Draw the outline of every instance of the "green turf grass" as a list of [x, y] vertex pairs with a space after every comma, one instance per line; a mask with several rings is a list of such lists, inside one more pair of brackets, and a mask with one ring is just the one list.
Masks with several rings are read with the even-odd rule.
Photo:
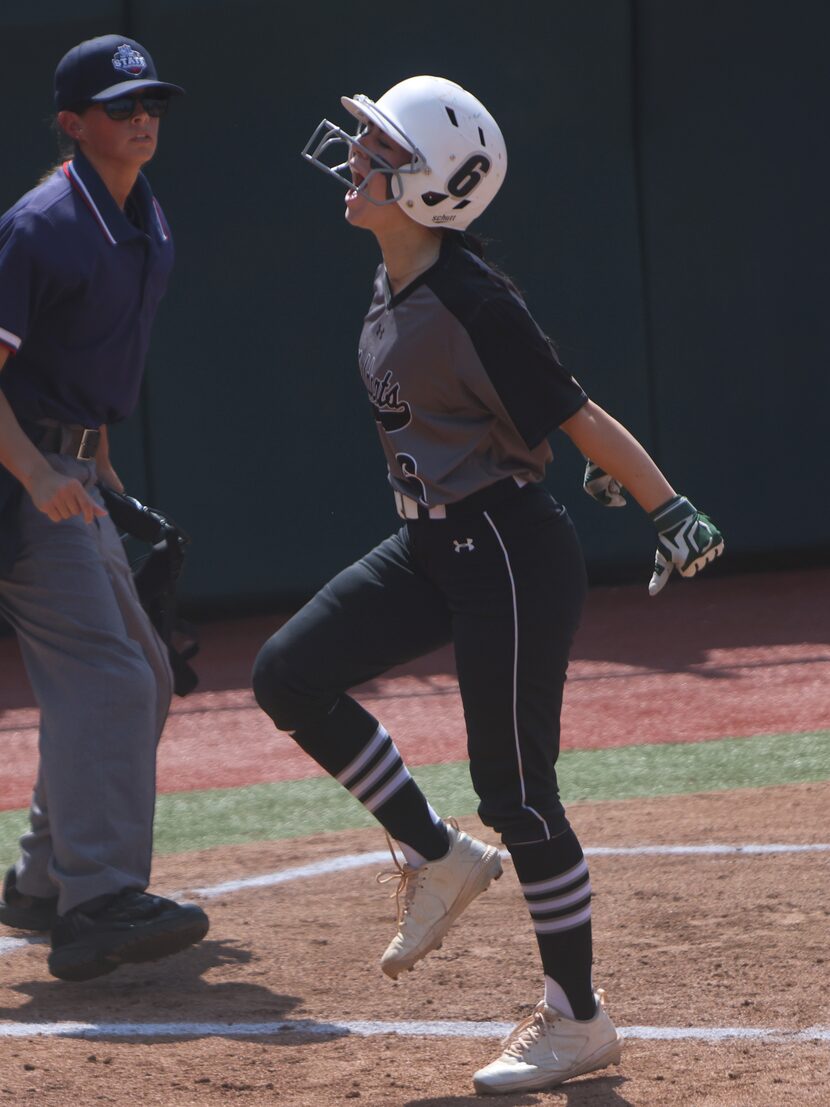
[[[561, 756], [558, 769], [564, 803], [595, 801], [759, 787], [830, 779], [830, 730], [803, 734], [763, 736], [675, 745], [643, 745], [593, 751], [567, 751]], [[270, 840], [377, 825], [363, 807], [331, 779], [318, 777], [305, 780], [160, 795], [156, 819], [156, 852], [179, 852], [261, 840]], [[412, 772], [438, 812], [460, 816], [475, 813], [477, 802], [471, 786], [466, 761], [420, 767]], [[9, 861], [16, 855], [16, 838], [24, 826], [24, 811], [0, 812], [0, 857]]]

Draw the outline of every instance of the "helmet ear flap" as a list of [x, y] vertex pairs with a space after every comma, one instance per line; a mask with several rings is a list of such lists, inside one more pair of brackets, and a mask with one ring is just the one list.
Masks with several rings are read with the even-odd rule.
[[[412, 161], [395, 169], [380, 169], [387, 174], [386, 203], [396, 202], [410, 218], [424, 226], [463, 230], [487, 208], [503, 183], [507, 168], [507, 150], [499, 126], [481, 102], [460, 86], [444, 78], [423, 75], [406, 79], [391, 88], [376, 102], [361, 94], [340, 98], [343, 105], [363, 126], [368, 120], [410, 152]], [[312, 150], [313, 138], [303, 153], [311, 162], [348, 181], [344, 165], [333, 167], [321, 164], [320, 152], [325, 146], [325, 140]], [[329, 123], [327, 135], [345, 133]]]
[[413, 172], [401, 174], [403, 190], [398, 202], [408, 217], [425, 226], [463, 230], [484, 211], [501, 187], [507, 168], [506, 146], [498, 125], [482, 103], [460, 86], [443, 78], [420, 76], [400, 82], [381, 97], [374, 106], [378, 116], [392, 122], [392, 131], [401, 136], [417, 156], [413, 158]]

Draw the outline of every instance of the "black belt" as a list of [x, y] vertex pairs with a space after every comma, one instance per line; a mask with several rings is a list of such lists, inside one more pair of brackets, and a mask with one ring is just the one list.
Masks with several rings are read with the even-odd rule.
[[512, 477], [507, 477], [460, 500], [430, 508], [395, 489], [394, 495], [397, 512], [400, 517], [407, 520], [441, 520], [483, 511], [515, 497], [525, 485]]
[[101, 434], [100, 429], [86, 428], [80, 425], [64, 424], [49, 420], [43, 420], [28, 426], [28, 433], [35, 445], [42, 451], [68, 455], [80, 460], [90, 461], [94, 459], [100, 442]]

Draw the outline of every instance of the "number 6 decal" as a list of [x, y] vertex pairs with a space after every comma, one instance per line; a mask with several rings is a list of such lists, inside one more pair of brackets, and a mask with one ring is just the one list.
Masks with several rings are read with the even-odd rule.
[[478, 153], [472, 156], [465, 161], [447, 182], [447, 192], [455, 198], [461, 198], [465, 197], [474, 190], [491, 167], [491, 161], [486, 155]]

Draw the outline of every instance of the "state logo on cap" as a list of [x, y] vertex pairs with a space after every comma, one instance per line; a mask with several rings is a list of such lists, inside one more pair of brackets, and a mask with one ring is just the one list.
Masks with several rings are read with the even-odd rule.
[[147, 68], [146, 60], [141, 53], [128, 43], [124, 43], [118, 47], [112, 58], [113, 68], [120, 73], [136, 77], [140, 76]]
[[180, 86], [159, 80], [152, 56], [143, 45], [122, 34], [109, 34], [81, 42], [66, 53], [57, 66], [54, 79], [55, 106], [57, 111], [84, 109], [87, 105], [126, 95], [132, 96], [137, 91], [150, 89], [177, 96], [185, 91]]

